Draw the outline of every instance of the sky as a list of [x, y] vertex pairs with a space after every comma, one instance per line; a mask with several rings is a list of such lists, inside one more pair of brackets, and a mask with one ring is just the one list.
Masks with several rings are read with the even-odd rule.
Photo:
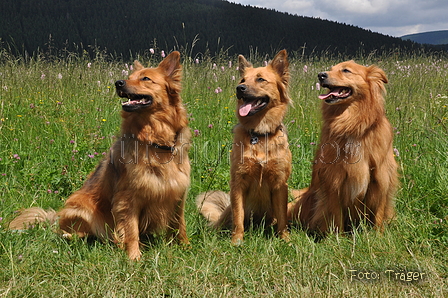
[[351, 25], [387, 35], [398, 37], [409, 34], [441, 30], [448, 30], [448, 0], [287, 0], [283, 1], [279, 0], [227, 0], [230, 2], [259, 7], [274, 9], [281, 12], [285, 12], [301, 16], [314, 17]]

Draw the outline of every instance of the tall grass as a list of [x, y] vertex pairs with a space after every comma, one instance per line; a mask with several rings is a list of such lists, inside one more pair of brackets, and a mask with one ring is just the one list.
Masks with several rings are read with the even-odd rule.
[[[231, 247], [228, 232], [217, 232], [210, 229], [195, 209], [194, 198], [200, 192], [212, 189], [229, 190], [229, 152], [232, 141], [232, 127], [236, 124], [235, 109], [235, 87], [238, 81], [235, 58], [224, 54], [213, 58], [205, 56], [184, 59], [184, 79], [182, 96], [188, 110], [193, 137], [191, 155], [192, 168], [191, 187], [186, 206], [187, 231], [192, 244], [190, 250], [167, 244], [159, 237], [145, 243], [142, 261], [129, 263], [125, 254], [110, 243], [81, 239], [66, 241], [53, 233], [53, 227], [38, 228], [18, 233], [6, 230], [8, 221], [13, 218], [17, 210], [33, 206], [59, 209], [67, 197], [80, 186], [114, 141], [120, 126], [120, 100], [114, 93], [114, 81], [126, 77], [131, 65], [99, 55], [92, 60], [85, 56], [67, 55], [60, 59], [39, 56], [23, 59], [0, 51], [0, 297], [152, 297], [157, 296], [258, 297], [263, 296], [286, 297], [308, 296], [327, 297], [441, 297], [447, 295], [448, 201], [448, 140], [447, 136], [448, 92], [446, 85], [448, 59], [444, 56], [421, 54], [399, 60], [393, 55], [386, 57], [357, 57], [357, 63], [376, 64], [388, 73], [387, 115], [394, 127], [396, 158], [401, 167], [401, 187], [396, 198], [396, 218], [381, 235], [367, 228], [348, 237], [332, 235], [318, 244], [298, 228], [292, 227], [291, 242], [287, 243], [258, 230], [249, 231], [243, 247]], [[320, 131], [320, 116], [316, 74], [341, 61], [333, 58], [304, 57], [291, 58], [291, 93], [294, 103], [285, 120], [293, 155], [293, 172], [289, 183], [292, 188], [306, 187], [310, 180], [311, 163]], [[156, 65], [161, 59], [158, 53], [137, 57], [145, 64]], [[254, 55], [251, 61], [258, 66], [267, 58]], [[406, 275], [417, 272], [416, 280]]]

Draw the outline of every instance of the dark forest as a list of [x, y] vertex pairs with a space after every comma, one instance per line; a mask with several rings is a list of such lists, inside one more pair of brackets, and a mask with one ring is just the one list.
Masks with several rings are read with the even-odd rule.
[[82, 52], [93, 53], [99, 49], [115, 56], [127, 58], [136, 54], [143, 54], [151, 48], [168, 51], [177, 49], [192, 57], [207, 54], [213, 57], [223, 53], [229, 55], [254, 53], [263, 54], [270, 54], [284, 48], [297, 55], [362, 55], [372, 53], [386, 54], [396, 51], [408, 51], [423, 47], [415, 43], [376, 33], [357, 27], [325, 20], [282, 13], [274, 10], [251, 7], [219, 0], [138, 0], [128, 1], [120, 0], [1, 0], [0, 5], [0, 46], [20, 55], [32, 55], [39, 52]]

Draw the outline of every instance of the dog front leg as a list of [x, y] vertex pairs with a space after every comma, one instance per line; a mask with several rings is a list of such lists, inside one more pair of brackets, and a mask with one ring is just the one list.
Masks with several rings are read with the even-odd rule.
[[128, 219], [128, 220], [125, 224], [125, 228], [128, 232], [125, 232], [124, 245], [125, 249], [130, 260], [138, 260], [140, 259], [142, 254], [141, 253], [139, 245], [138, 219], [138, 217], [134, 216], [133, 217]]
[[314, 206], [310, 206], [314, 210], [310, 219], [309, 225], [308, 225], [310, 232], [317, 232], [320, 236], [324, 236], [330, 232], [343, 232], [343, 228], [341, 231], [342, 223], [342, 209], [339, 196], [336, 191], [331, 191], [321, 192], [319, 191], [314, 194], [315, 198], [314, 197], [315, 202]]
[[323, 202], [319, 202], [320, 204], [317, 205], [316, 210], [312, 219], [310, 223], [310, 230], [315, 231], [322, 235], [324, 235], [330, 232], [338, 233], [340, 232], [344, 232], [344, 226], [342, 221], [343, 217], [343, 212], [341, 207], [338, 201], [339, 197], [334, 197], [327, 200], [326, 201], [327, 206], [319, 207]]
[[[139, 260], [141, 257], [141, 252], [139, 246], [139, 215], [132, 206], [127, 205], [123, 204], [115, 204], [112, 211], [116, 222], [116, 235], [119, 246], [126, 251], [128, 256], [130, 260]], [[126, 202], [129, 204], [129, 201]]]
[[171, 228], [169, 232], [168, 231], [168, 236], [172, 239], [176, 236], [179, 243], [187, 245], [189, 244], [189, 241], [187, 235], [186, 228], [186, 224], [184, 214], [184, 209], [185, 201], [187, 196], [187, 192], [185, 192], [185, 193], [179, 202], [177, 208], [176, 207], [175, 217], [172, 223], [171, 224]]
[[287, 213], [288, 191], [288, 187], [286, 183], [278, 189], [273, 190], [272, 197], [272, 204], [274, 215], [277, 220], [277, 233], [280, 238], [286, 241], [289, 241], [289, 233], [287, 229]]
[[242, 245], [243, 241], [244, 233], [244, 203], [243, 190], [239, 185], [235, 187], [231, 187], [230, 195], [232, 212], [233, 222], [232, 240], [232, 244], [236, 246]]

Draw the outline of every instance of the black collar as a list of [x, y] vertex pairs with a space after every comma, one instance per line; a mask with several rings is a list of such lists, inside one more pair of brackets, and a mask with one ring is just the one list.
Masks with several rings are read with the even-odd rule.
[[259, 142], [259, 138], [263, 137], [267, 138], [270, 134], [274, 134], [275, 133], [279, 130], [283, 131], [283, 124], [282, 124], [278, 126], [273, 133], [265, 132], [267, 133], [259, 133], [253, 130], [250, 130], [249, 133], [251, 138], [250, 140], [250, 144], [253, 145], [257, 144]]
[[167, 150], [173, 152], [174, 152], [175, 148], [174, 146], [167, 146], [161, 145], [154, 143], [150, 143], [150, 145], [157, 149]]
[[257, 144], [259, 142], [259, 138], [264, 136], [267, 137], [269, 133], [267, 133], [261, 134], [256, 132], [252, 130], [250, 132], [249, 130], [250, 138], [250, 144], [253, 145]]
[[[172, 146], [161, 145], [156, 143], [149, 143], [149, 145], [157, 149], [160, 149], [169, 151], [174, 152], [175, 150], [175, 145], [177, 141], [178, 134], [177, 133], [174, 139], [174, 145]], [[124, 134], [122, 138], [135, 138], [135, 135], [133, 134], [132, 133], [130, 137], [125, 134]]]
[[150, 143], [150, 145], [157, 149], [160, 149], [169, 151], [174, 152], [175, 150], [175, 145], [177, 141], [178, 136], [178, 132], [175, 136], [174, 141], [174, 145], [172, 146], [160, 145], [156, 143]]

